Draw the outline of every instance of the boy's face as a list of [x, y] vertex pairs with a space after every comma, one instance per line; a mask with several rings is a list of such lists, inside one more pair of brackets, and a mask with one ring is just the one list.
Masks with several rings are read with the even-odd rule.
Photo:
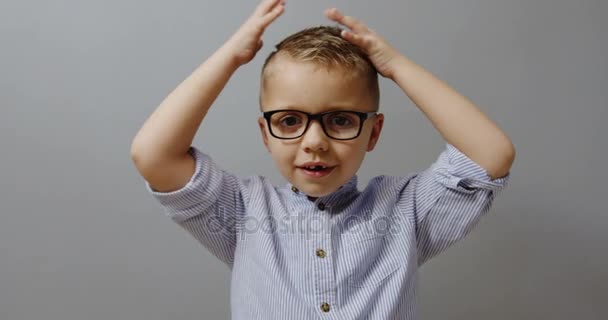
[[[350, 140], [335, 140], [325, 134], [319, 121], [315, 120], [310, 122], [306, 131], [301, 137], [289, 140], [283, 140], [272, 136], [264, 118], [260, 117], [258, 121], [264, 143], [269, 151], [282, 175], [292, 184], [307, 195], [315, 197], [324, 196], [335, 191], [353, 177], [359, 169], [366, 152], [373, 150], [379, 137], [383, 124], [383, 114], [378, 114], [363, 121], [361, 132], [357, 138]], [[375, 107], [364, 79], [355, 77], [348, 77], [346, 73], [337, 69], [331, 71], [311, 63], [299, 62], [287, 56], [277, 55], [267, 67], [266, 84], [261, 97], [262, 111], [269, 111], [283, 109], [292, 109], [314, 114], [328, 111], [343, 110], [366, 112], [373, 112]], [[305, 163], [324, 162], [329, 168], [320, 172], [313, 172], [304, 168]]]

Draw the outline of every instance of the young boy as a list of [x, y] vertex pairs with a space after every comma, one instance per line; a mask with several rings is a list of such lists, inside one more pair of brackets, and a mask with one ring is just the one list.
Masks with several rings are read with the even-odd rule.
[[[438, 79], [399, 53], [383, 39], [360, 22], [333, 9], [325, 11], [328, 18], [349, 28], [325, 27], [310, 28], [292, 35], [277, 45], [277, 50], [269, 56], [262, 70], [259, 125], [263, 141], [281, 173], [289, 181], [285, 186], [276, 187], [263, 177], [240, 178], [223, 170], [209, 157], [190, 144], [210, 106], [235, 70], [251, 60], [262, 45], [261, 36], [266, 27], [283, 12], [285, 4], [283, 0], [263, 0], [252, 15], [226, 43], [168, 96], [146, 122], [132, 142], [132, 158], [148, 189], [160, 202], [170, 217], [191, 234], [232, 270], [231, 309], [233, 319], [416, 319], [416, 273], [420, 265], [469, 233], [482, 215], [488, 211], [496, 194], [506, 185], [515, 153], [510, 139], [470, 102]], [[357, 190], [357, 173], [366, 152], [373, 151], [383, 125], [383, 115], [378, 112], [379, 96], [377, 73], [394, 81], [428, 118], [446, 141], [446, 149], [426, 171], [401, 177], [378, 176], [362, 191]]]

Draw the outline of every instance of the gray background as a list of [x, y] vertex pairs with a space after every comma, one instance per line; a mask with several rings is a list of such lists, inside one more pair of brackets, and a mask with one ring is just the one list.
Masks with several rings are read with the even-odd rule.
[[[35, 319], [227, 319], [229, 315], [229, 270], [168, 218], [146, 190], [129, 157], [131, 138], [163, 98], [236, 30], [253, 9], [258, 1], [4, 1], [0, 2], [0, 145], [2, 156], [0, 171], [0, 320]], [[608, 216], [606, 208], [607, 105], [608, 3], [602, 0], [555, 1], [551, 0], [310, 1], [288, 0], [287, 12], [265, 33], [265, 46], [253, 62], [238, 71], [221, 94], [198, 133], [194, 144], [211, 154], [223, 167], [240, 175], [263, 174], [283, 184], [263, 146], [256, 127], [258, 74], [263, 59], [278, 40], [309, 25], [330, 24], [321, 13], [328, 6], [338, 6], [346, 13], [360, 18], [411, 58], [470, 98], [511, 136], [517, 150], [511, 183], [496, 201], [490, 213], [468, 238], [430, 262], [421, 270], [420, 301], [422, 319], [608, 319]], [[388, 118], [378, 148], [366, 158], [360, 174], [360, 189], [373, 176], [382, 174], [401, 175], [426, 168], [437, 156], [445, 143], [427, 120], [395, 84], [383, 78], [381, 108]]]

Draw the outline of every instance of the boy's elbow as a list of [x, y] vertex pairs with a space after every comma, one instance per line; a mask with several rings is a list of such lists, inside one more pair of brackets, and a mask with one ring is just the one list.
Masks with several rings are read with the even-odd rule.
[[516, 156], [515, 146], [510, 142], [507, 147], [503, 148], [503, 152], [499, 157], [496, 162], [496, 166], [487, 170], [488, 174], [491, 178], [493, 180], [507, 176], [509, 173]]
[[141, 172], [145, 170], [149, 167], [154, 166], [153, 162], [158, 162], [158, 159], [151, 155], [149, 151], [146, 151], [146, 148], [142, 147], [141, 145], [134, 142], [131, 146], [130, 151], [130, 159], [137, 169]]
[[132, 142], [130, 148], [130, 159], [135, 165], [139, 167], [153, 163], [158, 163], [160, 159], [167, 158], [161, 154], [156, 146], [148, 142], [142, 138], [135, 137]]
[[150, 160], [146, 158], [143, 154], [132, 148], [130, 153], [130, 157], [131, 161], [135, 167], [142, 176], [146, 176], [145, 175], [148, 169], [151, 165], [150, 164]]
[[140, 150], [138, 149], [133, 145], [132, 144], [130, 151], [130, 158], [134, 165], [139, 168], [142, 164], [142, 162], [145, 158]]
[[138, 139], [139, 133], [138, 134], [132, 141], [130, 147], [130, 157], [133, 162], [136, 162], [136, 160], [140, 160], [142, 155], [141, 151], [142, 149], [141, 144]]

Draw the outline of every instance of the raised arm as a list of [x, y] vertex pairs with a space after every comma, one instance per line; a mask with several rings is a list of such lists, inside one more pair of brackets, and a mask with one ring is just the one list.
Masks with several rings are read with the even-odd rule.
[[257, 6], [254, 12], [232, 37], [166, 97], [145, 122], [133, 140], [131, 147], [131, 158], [139, 172], [155, 190], [166, 192], [178, 189], [188, 182], [195, 170], [194, 160], [188, 152], [197, 131], [210, 107], [238, 67], [251, 61], [262, 46], [261, 38], [266, 27], [284, 12], [285, 0], [265, 0]]
[[504, 132], [478, 109], [473, 103], [442, 81], [401, 54], [367, 26], [352, 17], [342, 15], [337, 9], [333, 8], [325, 12], [327, 17], [348, 27], [351, 30], [343, 30], [342, 37], [365, 50], [378, 71], [381, 75], [394, 81], [425, 115], [446, 141], [451, 144], [487, 171], [488, 175], [494, 179], [507, 176], [515, 157], [515, 150], [513, 144]]
[[392, 78], [425, 115], [446, 141], [454, 146], [487, 171], [489, 176], [494, 179], [506, 176], [510, 169], [515, 156], [515, 150], [513, 144], [504, 132], [468, 99], [460, 94], [450, 86], [404, 56], [400, 56], [395, 63], [395, 70]]

